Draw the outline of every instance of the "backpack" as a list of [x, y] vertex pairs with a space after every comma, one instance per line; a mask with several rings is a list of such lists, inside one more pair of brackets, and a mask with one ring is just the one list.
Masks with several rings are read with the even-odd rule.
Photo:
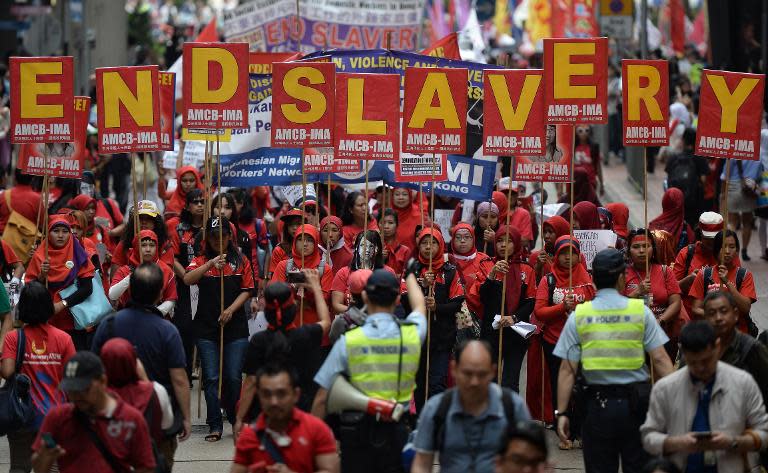
[[[433, 451], [437, 452], [441, 451], [444, 445], [445, 437], [445, 425], [449, 409], [457, 388], [450, 388], [445, 391], [433, 416]], [[515, 410], [512, 393], [513, 391], [508, 388], [502, 388], [501, 399], [506, 420], [509, 425], [515, 422]]]
[[685, 263], [685, 269], [684, 273], [689, 276], [692, 262], [694, 256], [695, 248], [695, 244], [689, 244], [687, 247], [687, 253]]
[[[286, 270], [286, 274], [290, 272], [298, 271], [298, 270], [294, 261], [292, 257], [287, 260]], [[317, 267], [318, 273], [318, 278], [322, 278], [326, 265], [325, 258], [321, 258], [318, 268]]]
[[14, 210], [11, 205], [11, 200], [10, 189], [3, 192], [6, 205], [10, 214], [3, 233], [2, 239], [11, 246], [25, 266], [31, 258], [31, 252], [36, 242], [37, 238], [41, 236], [39, 232], [36, 224]]
[[681, 153], [676, 156], [667, 167], [667, 178], [668, 188], [675, 187], [683, 191], [685, 198], [685, 208], [692, 208], [697, 206], [700, 198], [699, 191], [701, 187], [699, 177], [697, 166], [693, 155], [686, 153]]
[[[713, 274], [713, 269], [710, 265], [704, 268], [703, 280], [705, 291], [714, 283], [712, 276]], [[748, 333], [753, 338], [757, 337], [758, 333], [758, 328], [752, 319], [750, 314], [745, 314], [747, 325]], [[738, 291], [740, 291], [748, 269], [741, 267], [737, 270], [735, 284]]]

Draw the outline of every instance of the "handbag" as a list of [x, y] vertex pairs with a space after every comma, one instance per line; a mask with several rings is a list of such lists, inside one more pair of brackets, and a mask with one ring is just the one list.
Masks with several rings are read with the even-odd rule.
[[457, 332], [457, 343], [467, 339], [479, 339], [481, 331], [480, 323], [476, 315], [471, 312], [468, 307], [466, 301], [463, 301], [461, 307], [458, 312], [456, 312], [455, 317]]
[[749, 198], [757, 198], [759, 194], [758, 184], [754, 179], [750, 178], [745, 178], [743, 174], [743, 166], [740, 160], [736, 161], [738, 167], [741, 178], [741, 190], [743, 194]]
[[[113, 309], [105, 294], [99, 272], [97, 270], [91, 279], [93, 287], [91, 293], [87, 299], [69, 308], [69, 310], [73, 317], [75, 329], [80, 330], [84, 330], [95, 326], [105, 317], [111, 313]], [[77, 280], [73, 284], [61, 290], [59, 294], [63, 299], [74, 293], [77, 289]]]
[[4, 387], [0, 388], [0, 436], [20, 430], [31, 425], [34, 421], [36, 412], [30, 395], [31, 381], [27, 375], [20, 373], [24, 358], [25, 345], [26, 341], [24, 330], [21, 328], [17, 330], [18, 336], [15, 370], [14, 375], [8, 379]]

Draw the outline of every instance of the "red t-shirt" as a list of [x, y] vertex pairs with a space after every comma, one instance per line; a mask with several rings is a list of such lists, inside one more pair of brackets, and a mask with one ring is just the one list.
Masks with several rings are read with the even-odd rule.
[[279, 263], [290, 258], [290, 254], [285, 251], [282, 246], [278, 245], [272, 251], [269, 268], [268, 269], [270, 273], [275, 274], [276, 270]]
[[393, 269], [398, 276], [402, 275], [405, 266], [411, 253], [411, 249], [407, 246], [399, 242], [395, 242], [393, 245], [385, 244], [388, 254], [386, 264]]
[[[299, 473], [311, 472], [316, 471], [315, 457], [320, 455], [333, 454], [337, 452], [335, 439], [331, 430], [323, 421], [294, 407], [293, 412], [293, 418], [286, 433], [291, 439], [290, 445], [286, 447], [277, 446], [285, 461], [285, 465], [292, 471]], [[238, 438], [233, 463], [247, 467], [259, 462], [263, 462], [268, 466], [276, 463], [266, 450], [262, 448], [257, 433], [263, 431], [266, 427], [263, 413], [261, 414], [254, 425], [245, 426]]]
[[[11, 209], [23, 216], [34, 223], [37, 222], [38, 211], [42, 201], [41, 194], [27, 185], [17, 185], [8, 190], [10, 194], [11, 208], [9, 210], [4, 192], [0, 193], [0, 234], [4, 231], [5, 226], [11, 213]], [[40, 220], [42, 223], [42, 215]]]
[[[348, 265], [338, 270], [332, 279], [331, 288], [330, 287], [331, 292], [339, 292], [345, 294], [345, 304], [348, 305], [351, 303], [351, 297], [348, 280], [351, 273], [351, 269]], [[393, 269], [386, 265], [382, 268], [385, 269], [396, 276], [398, 276]]]
[[[657, 318], [661, 316], [669, 304], [669, 296], [676, 294], [681, 294], [678, 282], [673, 272], [670, 268], [657, 264], [651, 264], [650, 269], [651, 274], [650, 276], [651, 290], [653, 298], [650, 308]], [[636, 270], [633, 266], [628, 266], [625, 273], [626, 279], [626, 286], [623, 294], [627, 296], [635, 291], [640, 283], [645, 279], [645, 272]]]
[[[140, 412], [118, 398], [116, 408], [109, 418], [102, 416], [90, 419], [92, 429], [120, 465], [128, 472], [131, 466], [136, 469], [154, 469], [156, 465], [151, 446], [147, 424]], [[84, 426], [74, 416], [75, 406], [68, 403], [51, 410], [45, 418], [32, 447], [32, 451], [38, 451], [42, 445], [41, 433], [49, 432], [58, 445], [65, 450], [66, 454], [58, 458], [57, 462], [61, 473], [80, 473], [86, 470], [90, 473], [112, 473], [112, 469], [94, 444]]]
[[[699, 270], [705, 266], [718, 266], [717, 258], [713, 255], [705, 255], [702, 250], [700, 242], [696, 242], [694, 249], [694, 254], [688, 272], [685, 271], [686, 261], [688, 253], [688, 246], [683, 247], [677, 254], [673, 267], [675, 278], [679, 281], [691, 274], [696, 270]], [[692, 304], [693, 300], [688, 294], [683, 294], [683, 304], [687, 314], [693, 318]]]
[[[704, 270], [700, 271], [694, 280], [689, 291], [690, 298], [697, 300], [703, 300], [706, 295], [712, 292], [723, 290], [724, 292], [730, 290], [725, 286], [721, 286], [719, 276], [716, 268], [712, 268], [711, 283], [705, 289], [704, 276]], [[757, 299], [753, 276], [751, 272], [747, 271], [739, 291], [741, 295], [747, 297], [754, 303]], [[736, 280], [736, 273], [740, 267], [734, 266], [728, 272], [727, 279], [735, 284]], [[740, 317], [738, 325], [739, 330], [745, 333], [747, 332], [747, 326], [746, 317]]]
[[[343, 238], [347, 247], [354, 252], [354, 245], [357, 235], [363, 231], [363, 228], [358, 226], [354, 224], [344, 225], [342, 229]], [[367, 230], [374, 230], [378, 231], [379, 229], [377, 221], [374, 219], [368, 219], [368, 225]]]
[[590, 144], [577, 144], [575, 147], [573, 161], [575, 168], [583, 169], [588, 175], [590, 184], [595, 187], [597, 180], [596, 160], [599, 159], [599, 156], [592, 156], [592, 149]]
[[[21, 369], [21, 373], [27, 375], [32, 380], [31, 389], [31, 398], [37, 410], [41, 415], [45, 415], [52, 408], [65, 402], [65, 395], [57, 388], [63, 376], [63, 366], [69, 358], [75, 354], [75, 348], [71, 338], [67, 333], [46, 323], [38, 325], [24, 327], [25, 337], [24, 359]], [[16, 361], [18, 341], [18, 330], [13, 330], [7, 334], [4, 340], [1, 359], [12, 359]]]
[[[128, 252], [124, 248], [123, 242], [121, 240], [115, 248], [111, 264], [120, 266], [128, 264]], [[172, 241], [167, 241], [160, 253], [160, 260], [172, 268], [174, 264], [174, 257], [175, 253]]]
[[[319, 320], [315, 306], [314, 297], [311, 291], [305, 289], [303, 319], [303, 324], [317, 323]], [[330, 307], [330, 295], [334, 278], [334, 274], [331, 267], [326, 263], [320, 278], [320, 283], [326, 304]], [[288, 283], [287, 278], [287, 267], [289, 258], [286, 258], [277, 265], [271, 280], [273, 282], [283, 282]], [[297, 317], [296, 322], [300, 326], [301, 319]], [[319, 266], [315, 269], [319, 270]]]
[[97, 199], [96, 210], [94, 218], [96, 224], [101, 226], [109, 231], [122, 223], [124, 217], [120, 211], [119, 206], [111, 199], [106, 199], [110, 206], [114, 215], [114, 221], [109, 211], [103, 202], [102, 198]]
[[[536, 319], [544, 325], [544, 340], [551, 344], [556, 344], [558, 340], [568, 316], [565, 309], [564, 300], [569, 288], [556, 286], [553, 293], [553, 305], [549, 306], [549, 286], [545, 275], [540, 281], [537, 288], [534, 312]], [[580, 303], [594, 299], [596, 292], [595, 287], [591, 284], [575, 285], [573, 288], [573, 292], [576, 297], [576, 302]]]
[[[164, 282], [162, 293], [162, 298], [160, 303], [167, 301], [176, 301], [178, 298], [175, 274], [168, 267], [168, 271], [163, 271], [164, 277], [167, 273], [168, 276]], [[134, 268], [129, 265], [122, 265], [115, 273], [111, 282], [111, 287], [124, 279], [130, 276]], [[130, 286], [119, 298], [118, 303], [120, 307], [124, 307], [130, 299]]]
[[3, 240], [0, 240], [0, 243], [2, 246], [3, 255], [5, 260], [5, 263], [8, 268], [12, 268], [15, 264], [21, 261], [17, 255], [12, 247]]

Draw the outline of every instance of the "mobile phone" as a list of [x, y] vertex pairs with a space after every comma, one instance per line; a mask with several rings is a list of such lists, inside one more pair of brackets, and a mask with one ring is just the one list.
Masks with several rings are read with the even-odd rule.
[[304, 272], [300, 271], [291, 271], [287, 272], [287, 281], [294, 284], [299, 283], [305, 283], [306, 281], [306, 276]]
[[693, 432], [693, 436], [698, 439], [707, 439], [713, 436], [711, 431], [704, 431], [702, 432]]
[[52, 449], [56, 448], [57, 444], [53, 437], [52, 437], [51, 433], [47, 432], [41, 434], [41, 438], [46, 448], [51, 449]]

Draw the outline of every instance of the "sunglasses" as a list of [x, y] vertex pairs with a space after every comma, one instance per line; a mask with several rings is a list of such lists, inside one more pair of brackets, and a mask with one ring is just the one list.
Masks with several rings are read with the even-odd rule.
[[189, 203], [196, 205], [200, 205], [204, 204], [204, 200], [200, 199], [197, 199], [193, 200]]

